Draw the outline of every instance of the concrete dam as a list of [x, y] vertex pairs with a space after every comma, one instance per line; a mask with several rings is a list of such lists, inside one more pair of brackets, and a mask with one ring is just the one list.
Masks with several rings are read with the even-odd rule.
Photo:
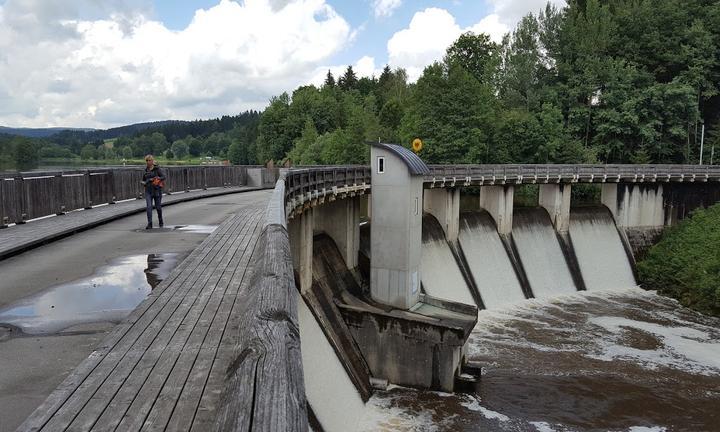
[[[695, 184], [676, 182], [655, 175], [645, 183], [643, 175], [618, 173], [614, 179], [606, 174], [559, 173], [544, 173], [534, 166], [534, 178], [518, 172], [495, 175], [434, 176], [441, 169], [468, 172], [469, 168], [425, 167], [416, 155], [395, 145], [373, 145], [372, 168], [360, 180], [356, 171], [351, 181], [337, 180], [337, 172], [291, 172], [286, 210], [296, 284], [300, 293], [298, 306], [306, 390], [312, 430], [375, 430], [386, 423], [368, 423], [368, 408], [388, 394], [406, 395], [391, 401], [416, 413], [417, 394], [410, 397], [393, 386], [445, 392], [480, 394], [484, 349], [474, 336], [489, 316], [504, 316], [533, 305], [565, 301], [575, 302], [579, 292], [591, 296], [636, 295], [635, 257], [643, 253], [666, 227], [687, 216], [692, 209], [718, 201], [720, 190], [711, 178]], [[576, 182], [599, 183], [599, 203], [579, 205], [571, 204], [571, 186]], [[531, 183], [538, 190], [536, 206], [515, 206], [514, 189]], [[480, 409], [485, 416], [476, 424], [490, 426], [499, 418]], [[532, 427], [507, 430], [541, 430]], [[415, 425], [408, 430], [425, 430]], [[694, 194], [682, 193], [693, 187]]]
[[447, 240], [438, 222], [432, 215], [426, 214], [423, 221], [422, 265], [423, 271], [422, 281], [425, 292], [433, 296], [476, 306], [481, 309], [498, 308], [531, 298], [550, 298], [583, 290], [632, 287], [637, 285], [623, 241], [610, 214], [604, 207], [578, 209], [571, 211], [570, 231], [564, 235], [556, 232], [544, 208], [520, 208], [515, 210], [512, 232], [504, 237], [498, 234], [495, 224], [487, 212], [483, 210], [461, 212], [458, 241], [452, 243]]

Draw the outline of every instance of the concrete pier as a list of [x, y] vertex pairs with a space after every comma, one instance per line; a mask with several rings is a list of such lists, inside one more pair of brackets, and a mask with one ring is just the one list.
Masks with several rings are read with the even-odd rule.
[[539, 205], [547, 210], [549, 214], [556, 231], [561, 233], [568, 232], [570, 219], [571, 193], [571, 184], [543, 184], [539, 186]]
[[504, 235], [512, 232], [514, 188], [508, 184], [503, 186], [482, 186], [480, 189], [480, 207], [488, 211], [496, 223], [499, 234]]
[[424, 211], [434, 215], [442, 227], [447, 240], [451, 242], [456, 241], [458, 237], [459, 229], [460, 197], [460, 188], [453, 188], [449, 189], [425, 189], [424, 193], [423, 204]]
[[607, 183], [602, 185], [601, 201], [611, 212], [618, 227], [626, 228], [651, 227], [663, 227], [665, 223], [665, 216], [663, 194], [664, 186], [660, 184], [617, 184]]
[[355, 197], [334, 201], [315, 208], [316, 215], [314, 218], [315, 230], [324, 232], [330, 236], [335, 242], [349, 270], [358, 266], [358, 256], [360, 237], [360, 196]]
[[295, 218], [291, 220], [288, 225], [293, 263], [293, 267], [299, 278], [300, 286], [303, 293], [311, 289], [312, 283], [313, 240], [314, 230], [314, 209], [310, 208]]

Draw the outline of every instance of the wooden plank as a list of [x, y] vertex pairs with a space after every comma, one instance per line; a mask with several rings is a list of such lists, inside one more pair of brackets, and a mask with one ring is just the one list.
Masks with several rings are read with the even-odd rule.
[[[127, 376], [138, 363], [144, 354], [153, 343], [157, 346], [155, 354], [159, 355], [191, 308], [197, 299], [195, 295], [199, 290], [197, 282], [202, 275], [190, 268], [185, 273], [191, 277], [178, 288], [184, 293], [180, 296], [174, 294], [166, 304], [159, 304], [160, 310], [156, 316], [152, 317], [147, 325], [134, 326], [130, 332], [134, 337], [129, 338], [116, 349], [111, 351], [93, 373], [63, 405], [46, 426], [46, 430], [64, 430], [71, 424], [92, 398], [96, 401], [103, 401], [107, 395], [100, 390], [107, 391], [114, 394], [118, 386], [124, 382]], [[90, 404], [88, 411], [93, 415], [99, 410], [98, 404]], [[218, 253], [222, 252], [224, 245], [216, 243], [213, 249]], [[210, 259], [205, 265], [215, 269], [214, 259]], [[215, 254], [207, 254], [215, 258]], [[96, 415], [102, 414], [101, 409]]]
[[[184, 355], [187, 349], [187, 336], [181, 331], [174, 335], [170, 344], [163, 352], [159, 359], [146, 368], [136, 367], [130, 379], [124, 383], [122, 388], [115, 397], [105, 413], [98, 423], [102, 431], [107, 427], [109, 431], [118, 424], [129, 407], [131, 402], [135, 404], [130, 409], [131, 417], [141, 425], [146, 413], [152, 406], [159, 390], [165, 380], [170, 367], [176, 362], [178, 357]], [[191, 316], [185, 318], [183, 324], [185, 333], [197, 329], [197, 319], [193, 322]], [[235, 237], [239, 240], [235, 246], [228, 249], [228, 253], [233, 253], [236, 248], [244, 244], [248, 233], [244, 233]], [[211, 300], [214, 288], [211, 281], [206, 284], [204, 292]], [[219, 269], [227, 267], [227, 256], [218, 265]], [[121, 429], [135, 430], [140, 428], [126, 424]], [[207, 274], [218, 273], [210, 268], [205, 268]], [[147, 407], [136, 406], [139, 400], [141, 404], [147, 404]], [[142, 361], [152, 361], [149, 357]], [[246, 232], [247, 223], [242, 229]]]
[[[183, 383], [178, 392], [170, 393], [179, 387], [166, 385], [164, 391], [168, 397], [160, 397], [160, 403], [155, 405], [144, 425], [145, 430], [157, 430], [164, 428], [171, 430], [188, 430], [192, 424], [200, 400], [206, 388], [207, 380], [226, 330], [231, 311], [237, 299], [237, 286], [244, 282], [247, 284], [251, 270], [250, 261], [257, 242], [259, 223], [256, 223], [252, 235], [252, 240], [245, 250], [237, 266], [232, 265], [236, 270], [229, 278], [226, 291], [222, 297], [221, 302], [206, 334], [206, 338], [196, 350], [193, 362], [189, 367], [177, 367], [172, 371], [181, 374]], [[214, 390], [222, 389], [224, 382], [219, 384]]]
[[[277, 431], [281, 430], [308, 431], [305, 394], [301, 363], [299, 334], [297, 318], [297, 293], [294, 283], [288, 235], [284, 227], [277, 225], [267, 225], [260, 236], [258, 244], [258, 262], [249, 288], [245, 293], [242, 303], [239, 342], [223, 400], [218, 410], [214, 430], [223, 431], [255, 430], [260, 431]], [[249, 380], [248, 374], [255, 378]]]
[[[208, 263], [214, 256], [207, 253], [215, 246], [213, 240], [209, 236], [163, 282], [154, 289], [152, 294], [135, 309], [124, 322], [113, 329], [108, 337], [101, 344], [48, 398], [26, 421], [18, 430], [36, 430], [43, 426], [60, 407], [77, 389], [80, 385], [98, 366], [106, 357], [107, 353], [123, 341], [127, 339], [134, 339], [133, 335], [128, 335], [131, 329], [145, 325], [153, 318], [148, 311], [158, 302], [162, 304], [168, 301], [171, 296], [180, 294], [168, 288], [180, 277], [187, 278], [187, 268]], [[230, 225], [222, 224], [216, 232], [227, 230]]]

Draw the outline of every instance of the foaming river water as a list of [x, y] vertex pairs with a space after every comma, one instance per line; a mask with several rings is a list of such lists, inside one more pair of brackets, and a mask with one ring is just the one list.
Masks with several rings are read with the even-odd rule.
[[482, 381], [474, 395], [454, 395], [397, 388], [375, 394], [367, 405], [360, 429], [367, 431], [617, 431], [720, 431], [720, 320], [702, 315], [681, 307], [674, 301], [637, 288], [614, 291], [583, 292], [547, 300], [531, 300], [503, 309], [480, 312], [478, 323], [468, 343], [468, 358], [483, 365]]

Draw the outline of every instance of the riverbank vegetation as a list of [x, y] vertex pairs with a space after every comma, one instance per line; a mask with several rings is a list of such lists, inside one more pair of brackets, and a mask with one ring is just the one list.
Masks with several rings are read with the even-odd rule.
[[[289, 160], [296, 164], [334, 164], [367, 163], [369, 152], [366, 141], [396, 142], [407, 146], [418, 136], [425, 144], [420, 156], [430, 163], [697, 163], [702, 129], [705, 124], [705, 161], [709, 161], [713, 145], [720, 147], [720, 3], [706, 0], [570, 0], [563, 9], [549, 5], [539, 13], [525, 16], [500, 43], [495, 43], [485, 34], [465, 33], [451, 45], [442, 60], [428, 66], [419, 77], [409, 77], [405, 70], [388, 65], [375, 77], [358, 77], [350, 66], [338, 77], [329, 72], [322, 86], [307, 85], [272, 98], [266, 110], [202, 121], [186, 122], [172, 121], [130, 126], [104, 131], [66, 131], [45, 139], [34, 139], [31, 148], [37, 157], [66, 157], [69, 153], [85, 160], [113, 160], [137, 158], [148, 152], [171, 159], [211, 156], [245, 164]], [[4, 154], [0, 138], [0, 157], [32, 160], [34, 155]]]
[[682, 304], [703, 313], [720, 316], [720, 203], [706, 209], [700, 209], [694, 212], [691, 218], [684, 220], [677, 226], [667, 230], [658, 244], [651, 248], [646, 258], [638, 264], [639, 277], [644, 288], [656, 290], [662, 294], [675, 298]]

